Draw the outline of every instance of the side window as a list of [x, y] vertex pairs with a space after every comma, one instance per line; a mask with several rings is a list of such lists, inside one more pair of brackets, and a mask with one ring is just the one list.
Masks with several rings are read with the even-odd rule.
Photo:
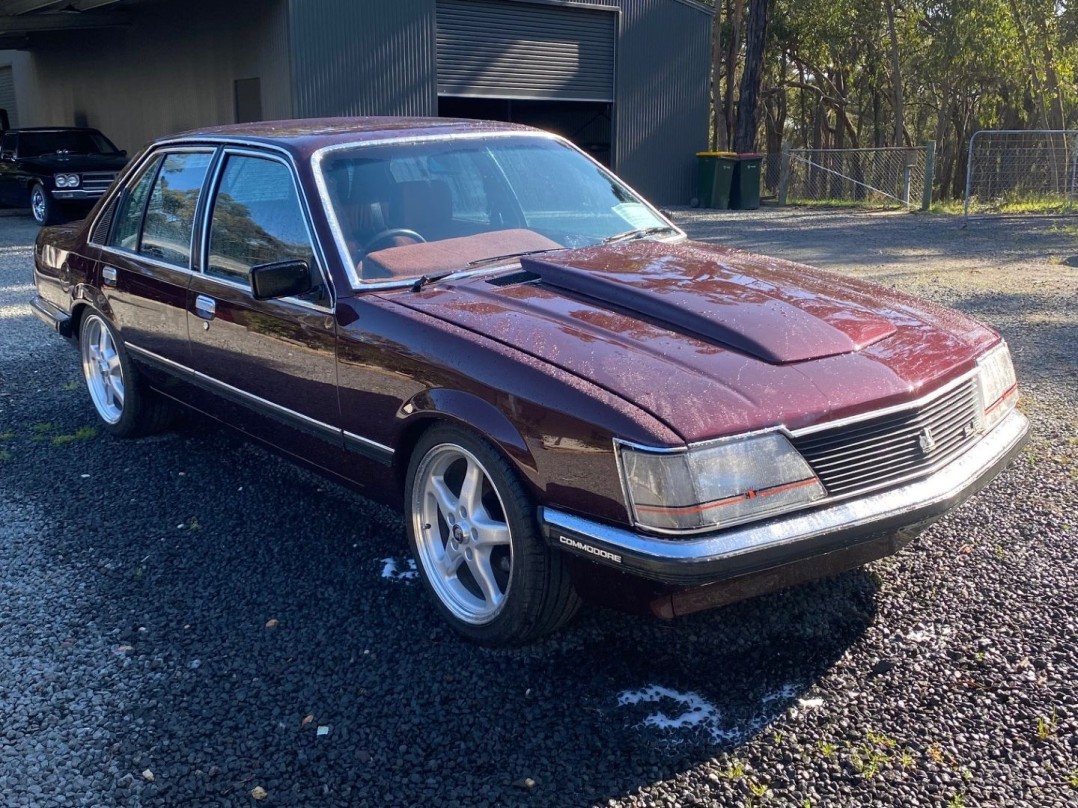
[[[313, 252], [291, 172], [287, 166], [275, 160], [239, 155], [231, 155], [226, 158], [212, 211], [209, 239], [209, 257], [205, 270], [207, 274], [247, 284], [251, 267], [261, 264], [295, 259], [307, 261], [318, 280]], [[321, 290], [316, 289], [304, 298], [316, 301], [322, 298]]]
[[148, 201], [141, 239], [138, 248], [138, 253], [175, 265], [185, 267], [189, 265], [194, 218], [199, 196], [212, 156], [210, 152], [171, 153], [165, 157]]
[[109, 242], [111, 246], [134, 252], [137, 248], [138, 238], [149, 190], [156, 176], [161, 161], [158, 157], [143, 172], [137, 181], [125, 191], [116, 219], [112, 237]]
[[0, 143], [0, 156], [4, 159], [13, 159], [16, 151], [16, 141], [17, 135], [13, 132], [5, 132]]

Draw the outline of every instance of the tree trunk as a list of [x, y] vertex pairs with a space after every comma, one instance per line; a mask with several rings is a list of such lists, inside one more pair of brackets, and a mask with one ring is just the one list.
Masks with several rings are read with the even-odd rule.
[[726, 81], [724, 105], [725, 141], [722, 146], [727, 147], [733, 139], [735, 114], [733, 105], [737, 58], [740, 47], [740, 29], [743, 16], [744, 0], [727, 0], [727, 20], [729, 27], [728, 39], [725, 45], [725, 77]]
[[888, 30], [890, 43], [894, 114], [895, 118], [893, 146], [903, 146], [904, 110], [903, 88], [901, 73], [900, 51], [895, 21], [894, 5], [893, 0], [885, 0], [885, 5], [888, 22]]
[[720, 3], [715, 3], [711, 36], [712, 62], [711, 88], [712, 92], [712, 117], [711, 146], [712, 150], [726, 150], [727, 128], [725, 120], [721, 114], [722, 110], [721, 85], [722, 63], [721, 22]]
[[734, 150], [740, 152], [750, 152], [755, 150], [757, 138], [759, 100], [763, 76], [763, 61], [766, 38], [770, 0], [750, 0], [746, 38], [746, 56], [739, 90], [737, 123], [734, 140]]

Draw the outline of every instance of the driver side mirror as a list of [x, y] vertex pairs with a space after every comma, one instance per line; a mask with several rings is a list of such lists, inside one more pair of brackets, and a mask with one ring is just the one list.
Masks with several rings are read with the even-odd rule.
[[256, 300], [263, 300], [289, 297], [304, 294], [312, 289], [310, 266], [304, 260], [286, 260], [252, 266], [249, 276], [252, 294]]

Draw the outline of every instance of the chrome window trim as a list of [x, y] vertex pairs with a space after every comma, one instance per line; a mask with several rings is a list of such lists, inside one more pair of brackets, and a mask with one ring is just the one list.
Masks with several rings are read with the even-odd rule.
[[[329, 293], [330, 303], [324, 306], [292, 297], [280, 300], [319, 313], [333, 315], [336, 309], [336, 296], [334, 287], [326, 269], [327, 265], [324, 253], [317, 239], [312, 237], [310, 209], [305, 196], [297, 181], [297, 170], [287, 151], [276, 147], [271, 148], [273, 155], [244, 144], [235, 148], [234, 152], [283, 162], [289, 169], [305, 218], [304, 224], [318, 264], [317, 268]], [[174, 148], [170, 145], [148, 149], [136, 165], [128, 174], [123, 185], [114, 189], [114, 195], [120, 195], [142, 176], [148, 165], [158, 158], [173, 153], [192, 152], [229, 153], [232, 148], [223, 142], [216, 145], [199, 143], [188, 146]], [[192, 268], [194, 249], [186, 267], [176, 265], [136, 252], [125, 250], [109, 244], [93, 244], [104, 253], [145, 262], [157, 267], [183, 272], [192, 277], [198, 276], [230, 287], [250, 292], [249, 286], [226, 280]], [[208, 245], [208, 217], [211, 207], [208, 202], [204, 207], [203, 216], [199, 223], [204, 228], [200, 252], [200, 265], [204, 264]], [[217, 180], [223, 160], [219, 158], [206, 175], [213, 181], [203, 189], [215, 193]], [[98, 219], [111, 202], [111, 197], [101, 207], [91, 223], [89, 232], [93, 232]], [[174, 141], [181, 144], [186, 141]]]
[[[124, 184], [113, 189], [113, 195], [121, 195], [144, 176], [143, 172], [156, 158], [166, 159], [168, 155], [186, 153], [209, 153], [211, 157], [211, 164], [207, 169], [207, 177], [212, 166], [212, 155], [216, 152], [216, 147], [207, 146], [195, 147], [190, 148], [148, 149], [138, 164], [127, 173]], [[151, 258], [139, 252], [122, 249], [110, 244], [98, 244], [90, 242], [100, 249], [122, 256], [128, 256], [148, 260], [156, 265], [189, 271], [194, 252], [194, 246], [192, 243], [188, 257], [188, 265], [185, 267]], [[92, 233], [99, 219], [111, 201], [111, 198], [100, 206], [96, 215], [90, 225], [88, 232]], [[145, 209], [139, 231], [140, 242], [145, 219]], [[192, 242], [196, 230], [192, 219]], [[150, 188], [150, 197], [153, 192], [153, 187]], [[110, 229], [109, 237], [113, 236]], [[149, 196], [146, 203], [148, 208]]]
[[318, 420], [221, 381], [220, 380], [130, 342], [126, 342], [125, 346], [133, 352], [176, 371], [199, 380], [210, 386], [219, 388], [258, 406], [274, 411], [280, 414], [332, 435], [358, 442], [391, 458], [396, 454], [394, 449], [371, 439], [346, 431], [341, 428]]
[[[325, 157], [339, 151], [353, 150], [390, 145], [413, 144], [429, 142], [511, 138], [534, 138], [554, 141], [583, 156], [599, 169], [601, 173], [632, 192], [659, 221], [666, 223], [677, 235], [660, 241], [679, 241], [687, 239], [687, 235], [656, 208], [642, 195], [611, 171], [565, 138], [550, 132], [522, 130], [497, 130], [493, 131], [472, 131], [404, 136], [335, 144], [318, 149], [311, 156], [312, 172], [326, 218], [331, 230], [343, 268], [354, 291], [381, 289], [404, 288], [411, 286], [417, 278], [364, 282], [358, 275], [350, 257], [340, 224], [330, 198], [322, 167]], [[484, 267], [470, 274], [499, 270], [503, 267]]]
[[[621, 457], [622, 447], [657, 454], [678, 454], [778, 431], [790, 440], [830, 429], [840, 428], [876, 418], [919, 408], [940, 398], [979, 375], [980, 368], [976, 367], [931, 392], [913, 401], [792, 431], [781, 425], [674, 447], [653, 447], [618, 438], [613, 438], [615, 461], [620, 480], [628, 519], [633, 526], [648, 533], [675, 536], [689, 536], [725, 529], [719, 524], [693, 530], [673, 530], [645, 526], [637, 521]], [[988, 433], [983, 430], [983, 415], [978, 422], [979, 437], [957, 455], [945, 458], [929, 466], [923, 467], [894, 479], [839, 495], [829, 495], [764, 518], [770, 518], [855, 498], [931, 475], [959, 459], [981, 442]], [[983, 414], [983, 403], [978, 384], [975, 387], [979, 410]], [[752, 525], [754, 521], [742, 524]]]
[[314, 238], [310, 210], [298, 180], [296, 167], [287, 152], [271, 153], [244, 145], [233, 146], [222, 143], [220, 156], [214, 168], [207, 187], [209, 196], [203, 210], [201, 247], [198, 274], [204, 278], [213, 280], [250, 292], [250, 286], [209, 274], [206, 270], [208, 264], [213, 207], [228, 156], [232, 155], [271, 160], [285, 166], [289, 173], [300, 206], [305, 230], [316, 264], [316, 269], [323, 281], [329, 297], [329, 303], [325, 306], [295, 297], [282, 298], [283, 301], [324, 313], [332, 314], [335, 310], [336, 294], [327, 270], [325, 257], [316, 238]]

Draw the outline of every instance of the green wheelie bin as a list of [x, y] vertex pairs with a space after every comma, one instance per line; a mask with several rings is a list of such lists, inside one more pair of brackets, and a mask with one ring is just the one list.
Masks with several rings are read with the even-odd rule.
[[754, 153], [739, 153], [735, 167], [730, 196], [730, 208], [740, 210], [756, 210], [760, 207], [761, 187], [761, 167], [764, 154]]
[[735, 170], [738, 163], [736, 154], [731, 152], [698, 152], [697, 157], [697, 198], [699, 207], [717, 209], [728, 209], [730, 205], [731, 188]]

